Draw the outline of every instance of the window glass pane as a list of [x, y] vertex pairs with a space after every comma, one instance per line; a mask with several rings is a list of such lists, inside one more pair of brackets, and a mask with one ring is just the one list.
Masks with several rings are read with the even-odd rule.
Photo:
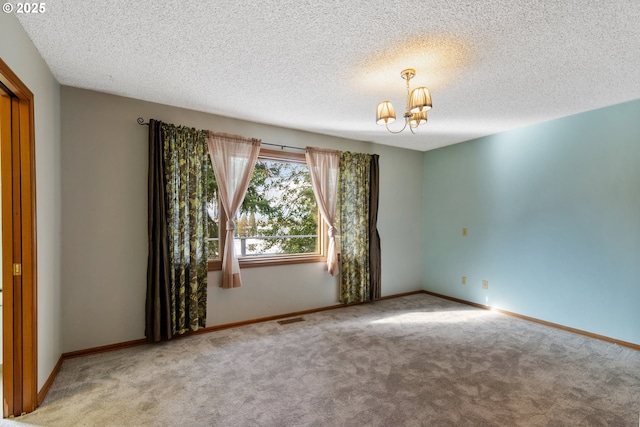
[[207, 193], [210, 197], [210, 199], [207, 203], [208, 223], [207, 245], [208, 253], [208, 259], [213, 260], [220, 259], [219, 221], [221, 209], [218, 197], [217, 184], [210, 161], [208, 162], [207, 181]]
[[311, 185], [307, 164], [285, 160], [259, 159], [255, 167], [251, 182], [236, 222], [235, 243], [238, 257], [254, 257], [263, 255], [319, 253], [318, 223], [319, 218], [316, 202]]

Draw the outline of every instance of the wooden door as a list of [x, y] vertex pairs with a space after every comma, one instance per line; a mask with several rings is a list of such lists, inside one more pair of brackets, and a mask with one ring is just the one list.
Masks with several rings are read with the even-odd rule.
[[2, 238], [3, 326], [3, 417], [34, 411], [37, 404], [37, 397], [36, 274], [35, 213], [35, 176], [33, 118], [33, 95], [0, 58], [0, 173]]

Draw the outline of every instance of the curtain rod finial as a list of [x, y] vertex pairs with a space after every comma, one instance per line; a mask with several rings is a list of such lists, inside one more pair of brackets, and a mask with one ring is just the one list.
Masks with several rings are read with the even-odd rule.
[[149, 125], [149, 123], [145, 123], [143, 118], [142, 117], [138, 117], [137, 119], [137, 123], [140, 125]]

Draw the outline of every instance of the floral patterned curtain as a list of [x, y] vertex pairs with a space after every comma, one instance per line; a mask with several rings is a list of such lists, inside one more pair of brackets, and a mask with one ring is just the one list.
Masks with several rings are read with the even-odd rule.
[[340, 301], [345, 304], [367, 301], [371, 299], [370, 252], [370, 175], [371, 156], [367, 154], [346, 152], [342, 152], [340, 160], [339, 196], [340, 214], [341, 250], [341, 272]]
[[206, 208], [206, 169], [209, 158], [207, 150], [206, 131], [163, 123], [162, 128], [166, 187], [167, 221], [169, 248], [170, 295], [172, 332], [180, 334], [190, 330], [194, 331], [206, 325], [207, 255], [205, 235], [207, 215]]

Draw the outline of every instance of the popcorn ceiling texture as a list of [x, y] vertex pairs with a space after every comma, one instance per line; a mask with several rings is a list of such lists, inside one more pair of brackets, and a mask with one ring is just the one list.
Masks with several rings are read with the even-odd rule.
[[[153, 2], [56, 0], [48, 3], [45, 14], [16, 15], [60, 83], [72, 86], [264, 123], [424, 151], [531, 124], [640, 98], [640, 2], [627, 0], [485, 0], [348, 1], [264, 0], [259, 2], [162, 0]], [[401, 120], [405, 99], [405, 83], [399, 72], [407, 67], [418, 70], [411, 86], [426, 85], [431, 89], [434, 105], [427, 125], [414, 136], [408, 131], [394, 136], [375, 123], [375, 104], [386, 99], [392, 101]]]

